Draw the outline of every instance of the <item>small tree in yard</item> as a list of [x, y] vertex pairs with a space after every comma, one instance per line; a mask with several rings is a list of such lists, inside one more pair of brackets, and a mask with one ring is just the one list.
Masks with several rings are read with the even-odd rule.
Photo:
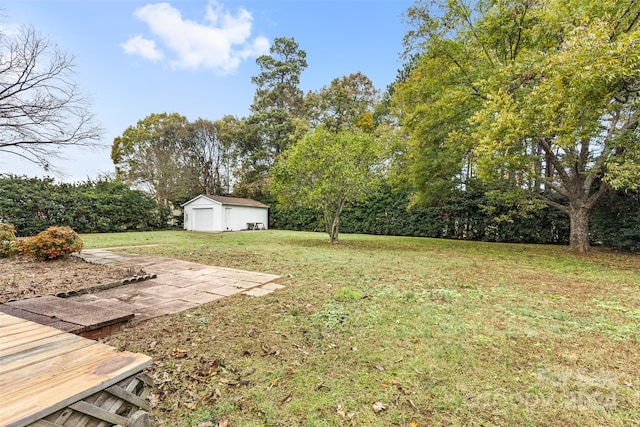
[[306, 207], [323, 209], [325, 227], [332, 244], [338, 241], [340, 216], [346, 203], [361, 200], [378, 180], [378, 170], [383, 155], [378, 142], [373, 135], [355, 131], [331, 132], [321, 127], [310, 133], [297, 143], [286, 150], [276, 163], [271, 171], [272, 189], [283, 205], [301, 205]]

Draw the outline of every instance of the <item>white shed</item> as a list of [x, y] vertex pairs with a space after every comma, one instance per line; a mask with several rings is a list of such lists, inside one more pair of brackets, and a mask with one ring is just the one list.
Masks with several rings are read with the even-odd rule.
[[200, 195], [183, 204], [184, 214], [184, 229], [195, 231], [233, 231], [251, 229], [268, 229], [268, 206], [251, 199], [208, 195]]

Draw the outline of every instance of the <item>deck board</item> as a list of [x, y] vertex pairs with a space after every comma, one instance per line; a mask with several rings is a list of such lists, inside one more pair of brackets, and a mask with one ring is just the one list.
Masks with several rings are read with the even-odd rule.
[[63, 339], [59, 335], [61, 334], [52, 334], [52, 335], [40, 337], [39, 339], [21, 340], [21, 342], [12, 343], [11, 347], [0, 348], [0, 364], [7, 363], [8, 358], [18, 356], [22, 353], [27, 352], [36, 352], [41, 349], [49, 348], [52, 346], [60, 346], [65, 345], [66, 342], [73, 341], [79, 337], [72, 334], [67, 334]]
[[0, 313], [0, 403], [0, 426], [9, 426], [14, 427], [27, 425], [141, 371], [151, 364], [151, 358], [145, 355], [127, 352], [120, 352], [109, 346], [48, 327]]
[[81, 339], [79, 340], [68, 340], [52, 343], [47, 346], [27, 350], [16, 353], [12, 356], [0, 359], [0, 387], [5, 386], [5, 381], [9, 381], [11, 376], [9, 372], [17, 371], [20, 376], [20, 369], [28, 369], [31, 376], [38, 373], [32, 368], [37, 365], [43, 365], [47, 367], [51, 360], [55, 360], [73, 352], [84, 349], [92, 345], [89, 341]]

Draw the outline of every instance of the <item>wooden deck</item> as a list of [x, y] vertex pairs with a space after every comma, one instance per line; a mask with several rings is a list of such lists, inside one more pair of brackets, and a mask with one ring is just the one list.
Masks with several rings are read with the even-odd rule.
[[[0, 426], [22, 427], [27, 426], [68, 407], [85, 407], [85, 403], [80, 401], [140, 373], [152, 363], [152, 359], [145, 355], [127, 352], [120, 352], [109, 346], [46, 326], [5, 314], [0, 312]], [[64, 425], [43, 423], [39, 425]]]

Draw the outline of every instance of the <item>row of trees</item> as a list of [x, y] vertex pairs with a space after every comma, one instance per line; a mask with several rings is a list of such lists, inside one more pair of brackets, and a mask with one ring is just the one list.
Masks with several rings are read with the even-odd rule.
[[[396, 181], [413, 193], [415, 204], [433, 206], [450, 199], [461, 190], [469, 192], [472, 181], [480, 180], [487, 188], [485, 195], [493, 206], [512, 205], [519, 207], [507, 213], [507, 217], [525, 217], [548, 206], [568, 215], [570, 227], [569, 245], [578, 252], [588, 252], [593, 235], [590, 231], [590, 216], [605, 194], [622, 189], [635, 190], [640, 186], [640, 131], [638, 126], [640, 99], [640, 4], [636, 2], [573, 0], [559, 2], [552, 0], [467, 1], [463, 0], [420, 0], [405, 14], [412, 28], [405, 39], [409, 59], [394, 85], [388, 90], [378, 111], [391, 111], [398, 121], [389, 120], [394, 140], [400, 141], [400, 156], [392, 150], [399, 146], [391, 143], [385, 152], [390, 171], [402, 179]], [[327, 173], [326, 158], [315, 152], [316, 161], [299, 164], [300, 151], [312, 151], [304, 137], [282, 160], [283, 169], [295, 169], [294, 173], [275, 170], [276, 191], [291, 200], [291, 188], [304, 200], [312, 200], [321, 207], [326, 202], [307, 188], [314, 188], [322, 194], [330, 194], [328, 190], [305, 179], [311, 176], [325, 183], [330, 182], [340, 173]], [[369, 172], [374, 172], [380, 159], [374, 156], [364, 160]], [[330, 188], [358, 187], [343, 177]], [[322, 144], [333, 147], [339, 138], [321, 134]], [[333, 226], [328, 231], [334, 241]], [[351, 166], [353, 179], [357, 167]]]
[[232, 135], [234, 192], [239, 195], [263, 198], [275, 194], [280, 203], [322, 208], [325, 227], [332, 241], [337, 240], [341, 213], [346, 203], [359, 201], [384, 181], [412, 194], [412, 206], [436, 206], [467, 189], [472, 181], [482, 182], [493, 205], [511, 204], [518, 207], [495, 217], [524, 217], [548, 206], [568, 215], [570, 226], [570, 246], [578, 252], [588, 252], [591, 238], [589, 227], [592, 210], [609, 190], [637, 188], [640, 166], [638, 138], [638, 93], [640, 89], [640, 62], [639, 3], [584, 0], [515, 0], [503, 1], [427, 0], [418, 2], [405, 14], [413, 29], [406, 35], [407, 62], [394, 82], [381, 97], [367, 77], [359, 73], [333, 80], [329, 86], [304, 95], [298, 86], [300, 74], [307, 65], [306, 56], [293, 39], [276, 39], [270, 54], [257, 59], [262, 72], [252, 80], [258, 86], [249, 118], [237, 120], [239, 133]]
[[[320, 208], [332, 242], [337, 239], [341, 213], [347, 204], [362, 200], [382, 185], [390, 185], [403, 194], [411, 194], [410, 206], [437, 206], [455, 199], [460, 192], [474, 192], [481, 181], [488, 203], [477, 207], [515, 206], [505, 212], [495, 210], [496, 221], [524, 217], [548, 206], [568, 215], [570, 227], [569, 245], [578, 252], [589, 251], [591, 215], [598, 203], [637, 189], [640, 176], [639, 114], [640, 92], [640, 3], [609, 0], [419, 0], [405, 14], [412, 29], [406, 35], [407, 60], [394, 83], [381, 96], [366, 76], [356, 73], [336, 79], [320, 90], [304, 94], [299, 87], [301, 74], [307, 66], [306, 54], [293, 39], [276, 38], [269, 54], [257, 59], [261, 72], [251, 80], [257, 87], [248, 118], [227, 117], [213, 122], [201, 118], [192, 124], [178, 114], [152, 114], [128, 129], [113, 142], [112, 153], [118, 180], [147, 190], [167, 206], [179, 204], [198, 193], [229, 194], [263, 199], [277, 195], [280, 203]], [[6, 45], [0, 75], [2, 115], [0, 125], [8, 128], [0, 147], [45, 162], [38, 151], [43, 144], [83, 143], [96, 137], [98, 129], [89, 125], [82, 100], [66, 78], [70, 61], [54, 49], [49, 68], [35, 65], [35, 59], [47, 51], [29, 31], [16, 46]], [[63, 117], [73, 117], [67, 126]]]
[[116, 167], [116, 175], [119, 180], [149, 191], [168, 206], [180, 204], [198, 194], [230, 194], [263, 199], [275, 191], [281, 194], [281, 201], [294, 200], [311, 205], [319, 204], [323, 209], [332, 241], [337, 240], [340, 213], [346, 201], [359, 198], [366, 193], [375, 175], [372, 166], [383, 161], [383, 133], [379, 131], [374, 113], [378, 93], [369, 79], [360, 72], [332, 80], [328, 86], [305, 95], [299, 87], [301, 73], [307, 67], [306, 54], [293, 39], [276, 38], [269, 54], [256, 59], [261, 71], [253, 80], [256, 90], [250, 116], [240, 119], [230, 116], [214, 122], [203, 119], [190, 123], [185, 117], [175, 113], [152, 114], [128, 129], [114, 140], [111, 157]]
[[[519, 210], [518, 201], [495, 200], [487, 195], [491, 192], [480, 182], [474, 179], [466, 190], [454, 190], [436, 205], [411, 207], [411, 192], [386, 184], [377, 185], [357, 202], [346, 202], [341, 206], [340, 227], [344, 232], [389, 235], [398, 235], [522, 243], [563, 244], [568, 242], [570, 224], [567, 216], [558, 210], [547, 207], [524, 214], [513, 214]], [[146, 192], [132, 190], [125, 184], [105, 179], [73, 184], [55, 184], [51, 178], [44, 179], [9, 176], [0, 176], [0, 222], [15, 223], [19, 236], [31, 236], [55, 224], [69, 226], [82, 233], [148, 230], [166, 228], [170, 219], [170, 211], [159, 204]], [[595, 241], [612, 247], [640, 252], [640, 192], [610, 192], [596, 205], [592, 217], [592, 236]], [[284, 204], [272, 199], [266, 201], [271, 205], [270, 226], [292, 230], [323, 231], [325, 222], [323, 209], [316, 205]]]
[[244, 124], [234, 117], [228, 116], [216, 121], [200, 119], [190, 123], [185, 117], [175, 113], [169, 114], [153, 114], [139, 121], [135, 127], [129, 127], [123, 134], [114, 140], [111, 156], [116, 168], [116, 177], [121, 181], [145, 190], [166, 206], [178, 205], [201, 193], [218, 195], [230, 193], [235, 169], [238, 163], [238, 155], [237, 136], [244, 132]]
[[242, 119], [231, 116], [213, 122], [205, 119], [199, 119], [192, 123], [177, 113], [152, 114], [128, 129], [114, 140], [111, 157], [116, 167], [116, 177], [124, 182], [146, 189], [167, 205], [181, 203], [200, 193], [220, 195], [233, 192], [240, 195], [258, 197], [266, 193], [265, 183], [267, 174], [275, 160], [290, 142], [306, 107], [303, 91], [299, 89], [300, 75], [307, 66], [305, 53], [293, 39], [277, 38], [271, 48], [271, 55], [263, 55], [256, 60], [262, 72], [251, 79], [256, 86], [256, 93], [250, 116]]

